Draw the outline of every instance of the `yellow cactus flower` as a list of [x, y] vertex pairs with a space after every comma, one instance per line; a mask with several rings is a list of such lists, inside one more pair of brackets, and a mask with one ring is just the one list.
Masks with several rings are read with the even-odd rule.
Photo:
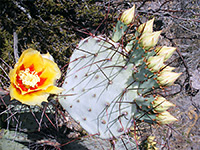
[[38, 51], [31, 49], [26, 49], [22, 54], [17, 63], [15, 64], [14, 69], [11, 70], [9, 74], [10, 80], [11, 83], [9, 88], [10, 92], [11, 100], [15, 99], [19, 101], [24, 104], [31, 105], [38, 105], [40, 106], [43, 101], [47, 101], [49, 94], [56, 94], [61, 93], [63, 89], [55, 86], [55, 84], [56, 80], [60, 78], [61, 74], [60, 70], [57, 65], [53, 60], [53, 57], [49, 54], [41, 55]]
[[168, 101], [163, 97], [157, 96], [159, 97], [155, 97], [157, 98], [153, 101], [153, 107], [155, 107], [154, 111], [156, 112], [160, 112], [158, 113], [166, 111], [169, 107], [176, 106], [174, 104]]
[[162, 31], [155, 31], [157, 32], [154, 32], [150, 33], [152, 32], [147, 32], [141, 35], [141, 37], [139, 39], [140, 46], [147, 50], [150, 48], [154, 47], [157, 43], [160, 35]]
[[159, 70], [165, 66], [164, 63], [164, 56], [160, 55], [162, 56], [150, 56], [147, 61], [148, 67], [150, 70], [150, 71], [154, 72], [158, 72]]
[[169, 59], [172, 55], [176, 49], [175, 47], [171, 47], [163, 46], [162, 48], [157, 51], [157, 55], [164, 55], [165, 57], [164, 61], [165, 59], [165, 61]]
[[135, 16], [135, 4], [133, 7], [123, 12], [121, 17], [120, 20], [122, 22], [127, 25], [129, 24], [134, 20]]
[[145, 23], [141, 24], [138, 28], [137, 31], [143, 34], [147, 32], [148, 32], [152, 33], [153, 31], [153, 26], [154, 18], [150, 20]]
[[167, 111], [165, 111], [163, 112], [158, 114], [158, 117], [157, 115], [156, 119], [159, 124], [167, 124], [171, 123], [175, 121], [176, 121], [178, 120]]
[[169, 71], [160, 71], [162, 72], [158, 75], [157, 80], [158, 80], [160, 85], [167, 86], [171, 86], [182, 73], [178, 73]]

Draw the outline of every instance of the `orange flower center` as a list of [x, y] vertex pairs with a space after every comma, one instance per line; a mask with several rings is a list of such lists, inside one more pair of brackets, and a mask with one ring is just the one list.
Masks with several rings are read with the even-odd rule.
[[26, 70], [22, 70], [19, 72], [19, 76], [22, 81], [22, 83], [25, 87], [30, 88], [28, 87], [33, 87], [37, 86], [37, 83], [40, 82], [40, 78], [37, 73], [38, 72], [32, 71], [31, 72], [29, 68], [24, 69]]

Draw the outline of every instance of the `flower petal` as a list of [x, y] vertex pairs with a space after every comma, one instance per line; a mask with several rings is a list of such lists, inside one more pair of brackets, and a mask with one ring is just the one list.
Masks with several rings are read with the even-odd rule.
[[40, 76], [41, 78], [45, 78], [46, 80], [43, 84], [38, 87], [38, 89], [44, 89], [46, 90], [49, 86], [53, 86], [54, 85], [56, 80], [60, 78], [61, 74], [60, 70], [57, 65], [57, 64], [52, 61], [48, 59], [45, 59], [44, 57], [44, 64], [43, 64], [45, 69], [44, 70]]
[[58, 94], [60, 93], [65, 89], [61, 88], [55, 86], [51, 86], [49, 87], [44, 91], [52, 94]]
[[49, 95], [50, 94], [43, 91], [39, 91], [33, 92], [23, 95], [22, 95], [20, 90], [16, 88], [12, 83], [10, 86], [10, 92], [11, 100], [15, 99], [20, 101], [21, 103], [29, 105], [37, 105], [41, 106], [41, 103], [44, 102], [42, 101], [47, 102], [47, 99]]
[[37, 51], [30, 48], [30, 49], [25, 50], [20, 57], [16, 65], [15, 64], [15, 68], [19, 66], [20, 67], [22, 65], [24, 65], [25, 68], [27, 68], [34, 64], [34, 68], [36, 72], [39, 72], [43, 70], [43, 59], [40, 53], [40, 52]]
[[48, 59], [52, 61], [54, 61], [54, 59], [49, 53], [49, 52], [46, 54], [42, 54], [42, 57]]

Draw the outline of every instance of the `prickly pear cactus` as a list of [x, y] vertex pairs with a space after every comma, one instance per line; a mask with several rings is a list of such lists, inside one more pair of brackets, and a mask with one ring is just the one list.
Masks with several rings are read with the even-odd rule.
[[131, 125], [136, 121], [144, 121], [150, 123], [166, 124], [176, 120], [167, 110], [172, 104], [164, 98], [152, 93], [153, 89], [163, 88], [172, 84], [177, 79], [180, 74], [171, 71], [175, 68], [164, 65], [164, 63], [171, 55], [175, 48], [167, 47], [159, 47], [154, 50], [153, 48], [157, 43], [160, 32], [153, 32], [152, 29], [154, 18], [139, 27], [132, 36], [132, 39], [125, 45], [123, 45], [119, 42], [123, 37], [128, 27], [128, 25], [121, 20], [118, 21], [117, 25], [113, 31], [112, 40], [102, 36], [91, 36], [82, 40], [72, 54], [63, 86], [64, 90], [59, 97], [59, 101], [61, 104], [69, 113], [89, 134], [96, 135], [105, 139], [116, 137], [128, 132]]
[[0, 129], [0, 149], [3, 150], [27, 150], [29, 149], [25, 146], [17, 142], [30, 142], [30, 139], [29, 141], [26, 134], [14, 131], [11, 131], [2, 129], [1, 131]]

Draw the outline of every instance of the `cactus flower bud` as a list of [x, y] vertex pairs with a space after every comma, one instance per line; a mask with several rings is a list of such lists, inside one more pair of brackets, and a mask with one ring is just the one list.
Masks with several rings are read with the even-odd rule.
[[157, 55], [165, 55], [165, 60], [164, 58], [165, 61], [169, 59], [172, 55], [173, 53], [176, 49], [175, 47], [171, 47], [163, 46], [162, 48], [157, 51]]
[[127, 25], [131, 23], [134, 19], [135, 15], [135, 4], [133, 7], [123, 12], [121, 17], [120, 20], [122, 22]]
[[140, 39], [139, 40], [140, 46], [144, 48], [146, 50], [147, 50], [152, 47], [153, 47], [157, 44], [159, 37], [161, 33], [161, 31], [156, 31], [158, 32], [154, 32], [150, 33], [152, 32], [147, 32], [141, 35]]
[[160, 55], [161, 56], [153, 56], [149, 57], [147, 61], [148, 67], [150, 70], [150, 71], [154, 72], [158, 72], [163, 66], [164, 68], [164, 56]]
[[169, 107], [176, 106], [174, 104], [168, 101], [163, 97], [158, 96], [153, 102], [153, 107], [155, 107], [154, 111], [157, 112], [161, 113], [162, 112], [166, 111]]
[[153, 31], [153, 26], [154, 18], [150, 20], [145, 23], [144, 23], [139, 26], [137, 31], [141, 33], [150, 32], [152, 33]]
[[176, 67], [165, 66], [165, 67], [162, 71], [162, 73], [166, 72], [170, 72], [174, 70], [175, 68]]
[[160, 71], [162, 72], [158, 75], [157, 80], [158, 80], [160, 85], [167, 86], [171, 86], [175, 81], [182, 73], [177, 73], [169, 71]]
[[156, 119], [159, 124], [167, 124], [171, 123], [175, 121], [176, 121], [178, 120], [167, 111], [165, 111], [163, 112], [158, 114], [158, 117], [157, 115]]

